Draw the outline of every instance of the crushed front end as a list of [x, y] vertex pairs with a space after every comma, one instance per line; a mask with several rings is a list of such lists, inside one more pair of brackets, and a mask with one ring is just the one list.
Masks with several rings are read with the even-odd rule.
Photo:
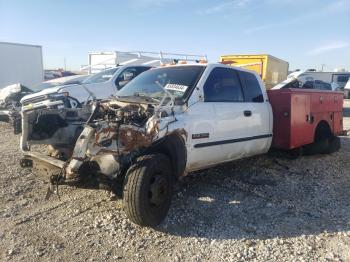
[[[22, 162], [22, 166], [33, 166], [36, 171], [49, 177], [51, 184], [92, 184], [93, 186], [110, 185], [125, 172], [136, 158], [152, 148], [156, 141], [170, 133], [169, 124], [177, 121], [170, 105], [160, 107], [153, 103], [119, 101], [118, 98], [106, 101], [96, 102], [88, 106], [76, 109], [45, 109], [22, 112], [22, 129], [21, 146], [25, 156]], [[31, 146], [36, 144], [49, 145], [49, 153], [45, 154], [31, 151]]]

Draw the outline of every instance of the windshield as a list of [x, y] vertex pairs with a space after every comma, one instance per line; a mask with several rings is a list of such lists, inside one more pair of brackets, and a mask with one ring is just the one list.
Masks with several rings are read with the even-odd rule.
[[111, 79], [115, 73], [119, 68], [120, 67], [116, 67], [116, 68], [109, 69], [93, 75], [89, 77], [82, 82], [83, 84], [87, 84], [98, 83], [105, 82]]
[[176, 66], [172, 67], [168, 67], [153, 69], [143, 73], [132, 81], [117, 93], [117, 96], [121, 98], [125, 97], [136, 96], [141, 96], [150, 97], [160, 101], [166, 92], [165, 93], [164, 89], [176, 98], [182, 98], [186, 92], [186, 91], [191, 89], [196, 83], [200, 76], [203, 71], [204, 67], [202, 66]]

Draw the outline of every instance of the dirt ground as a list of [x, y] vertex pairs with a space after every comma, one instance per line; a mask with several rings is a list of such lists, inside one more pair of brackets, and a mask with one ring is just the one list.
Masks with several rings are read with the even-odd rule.
[[[21, 157], [18, 144], [19, 136], [14, 136], [7, 124], [0, 124], [0, 131], [0, 261], [247, 261], [350, 261], [350, 137], [341, 137], [342, 148], [339, 152], [329, 155], [305, 156], [295, 160], [290, 160], [280, 155], [265, 155], [235, 162], [193, 174], [178, 183], [169, 214], [165, 221], [155, 229], [143, 228], [131, 223], [124, 214], [121, 200], [112, 200], [106, 191], [89, 190], [60, 186], [60, 199], [54, 195], [48, 200], [44, 199], [47, 188], [46, 180], [33, 174], [30, 169], [22, 170], [18, 163]], [[350, 102], [346, 101], [344, 111], [344, 127], [350, 130]]]

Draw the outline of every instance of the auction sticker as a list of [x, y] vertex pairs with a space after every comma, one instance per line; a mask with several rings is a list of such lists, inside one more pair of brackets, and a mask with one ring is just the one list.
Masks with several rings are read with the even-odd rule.
[[167, 84], [166, 86], [165, 84], [165, 89], [170, 90], [179, 91], [184, 93], [187, 90], [188, 86], [176, 84]]

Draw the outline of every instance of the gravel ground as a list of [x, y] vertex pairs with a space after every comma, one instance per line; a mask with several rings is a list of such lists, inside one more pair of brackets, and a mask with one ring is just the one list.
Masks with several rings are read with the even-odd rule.
[[[276, 155], [266, 155], [239, 161], [193, 174], [182, 180], [177, 186], [170, 211], [165, 221], [155, 229], [143, 228], [130, 223], [122, 209], [121, 200], [111, 200], [108, 192], [60, 186], [61, 200], [56, 195], [44, 201], [47, 187], [45, 180], [32, 174], [30, 170], [22, 170], [19, 166], [20, 152], [18, 148], [19, 136], [14, 136], [7, 124], [0, 124], [0, 150], [1, 154], [0, 169], [0, 261], [7, 261], [246, 261], [350, 261], [350, 137], [342, 137], [342, 148], [339, 152], [329, 155], [303, 157], [293, 161]], [[343, 123], [350, 123], [348, 117]]]

